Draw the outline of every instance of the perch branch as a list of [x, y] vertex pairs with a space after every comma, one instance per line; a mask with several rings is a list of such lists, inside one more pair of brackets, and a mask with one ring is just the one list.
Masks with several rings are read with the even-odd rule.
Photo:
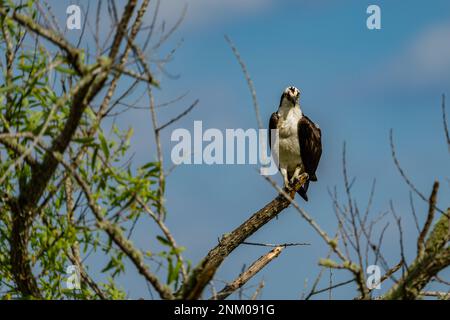
[[[211, 250], [201, 262], [193, 271], [188, 281], [182, 289], [177, 295], [179, 298], [190, 299], [198, 299], [206, 285], [210, 282], [218, 268], [229, 254], [250, 236], [275, 217], [282, 211], [288, 207], [292, 201], [286, 193], [280, 194], [263, 208], [255, 213], [237, 228], [230, 233], [224, 235], [217, 246]], [[291, 192], [290, 197], [294, 196], [296, 191], [308, 180], [308, 174], [302, 174]]]
[[[321, 228], [313, 218], [304, 210], [296, 203], [291, 192], [291, 196], [289, 199], [293, 206], [299, 213], [321, 237], [339, 258], [343, 261], [343, 265], [339, 265], [333, 262], [332, 265], [326, 265], [327, 267], [331, 267], [341, 269], [345, 269], [351, 272], [354, 276], [357, 283], [363, 299], [369, 298], [368, 297], [369, 292], [365, 284], [364, 275], [362, 268], [354, 263], [346, 257], [339, 248], [337, 239], [331, 239], [327, 233], [321, 229]], [[286, 196], [286, 192], [279, 187], [273, 180], [268, 177], [264, 177], [272, 184], [272, 186], [282, 194]]]

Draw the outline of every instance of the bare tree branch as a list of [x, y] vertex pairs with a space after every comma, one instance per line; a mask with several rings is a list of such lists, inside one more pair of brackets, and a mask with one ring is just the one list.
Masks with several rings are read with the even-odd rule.
[[436, 181], [433, 185], [432, 193], [431, 194], [429, 200], [429, 208], [426, 221], [419, 235], [417, 242], [417, 255], [418, 257], [422, 257], [424, 255], [425, 251], [424, 246], [425, 248], [425, 239], [433, 221], [434, 217], [435, 208], [437, 199], [437, 194], [439, 187], [439, 183]]
[[184, 111], [177, 116], [166, 123], [157, 128], [156, 131], [158, 131], [158, 132], [177, 121], [186, 115], [198, 104], [199, 100], [197, 99]]
[[228, 36], [225, 36], [225, 39], [230, 46], [237, 60], [240, 65], [246, 79], [252, 97], [254, 108], [255, 113], [258, 126], [261, 129], [265, 127], [263, 124], [260, 113], [259, 102], [258, 104], [257, 98], [256, 91], [252, 80], [248, 72], [247, 68], [240, 55], [237, 49], [231, 40]]
[[431, 291], [422, 291], [421, 293], [420, 291], [420, 296], [436, 297], [443, 300], [449, 300], [450, 298], [450, 294], [449, 292]]
[[285, 192], [279, 195], [264, 207], [255, 213], [238, 227], [230, 233], [223, 235], [217, 246], [211, 250], [207, 255], [193, 271], [187, 282], [180, 292], [176, 293], [180, 298], [189, 299], [197, 299], [201, 294], [203, 290], [213, 277], [215, 273], [227, 256], [246, 239], [268, 222], [274, 218], [283, 210], [289, 206], [292, 200], [288, 197], [293, 197], [296, 191], [305, 183], [308, 178], [308, 174], [303, 174], [297, 182], [289, 195]]
[[257, 288], [251, 298], [251, 300], [256, 300], [261, 293], [262, 289], [264, 288], [265, 284], [264, 280], [261, 280]]
[[277, 244], [263, 243], [247, 242], [245, 241], [241, 243], [245, 245], [261, 246], [268, 247], [286, 247], [297, 246], [301, 246], [310, 245], [310, 243], [291, 243]]
[[172, 248], [175, 252], [175, 254], [177, 258], [180, 262], [181, 263], [180, 268], [184, 283], [186, 281], [188, 276], [187, 271], [184, 265], [184, 261], [181, 255], [180, 250], [174, 238], [169, 230], [162, 220], [162, 219], [157, 216], [139, 197], [136, 197], [136, 200], [144, 209], [151, 217], [156, 223], [162, 231], [171, 245]]
[[445, 94], [443, 94], [442, 97], [442, 105], [441, 103], [442, 110], [442, 114], [444, 129], [447, 144], [449, 152], [450, 152], [450, 136], [447, 122], [446, 115], [446, 109], [445, 98]]
[[268, 253], [262, 256], [257, 260], [246, 270], [237, 277], [234, 281], [226, 285], [220, 292], [219, 291], [214, 299], [219, 300], [225, 299], [234, 292], [245, 285], [248, 281], [267, 265], [269, 263], [278, 256], [285, 247], [279, 246], [273, 249]]
[[[400, 164], [396, 156], [395, 145], [394, 147], [393, 136], [393, 131], [391, 128], [389, 138], [390, 136], [390, 143], [392, 156], [395, 164], [402, 177], [410, 188], [424, 201], [428, 203], [428, 198], [421, 193], [410, 180], [405, 173], [400, 165]], [[434, 208], [441, 213], [445, 212], [437, 207]]]

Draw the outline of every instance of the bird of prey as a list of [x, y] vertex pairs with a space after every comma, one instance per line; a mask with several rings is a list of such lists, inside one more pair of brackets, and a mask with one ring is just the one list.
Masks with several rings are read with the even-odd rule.
[[[283, 177], [285, 186], [288, 190], [292, 189], [291, 185], [299, 176], [305, 172], [309, 175], [309, 178], [303, 186], [297, 191], [304, 200], [308, 202], [307, 192], [310, 181], [317, 181], [316, 170], [318, 166], [322, 151], [321, 136], [321, 131], [318, 125], [313, 122], [303, 113], [299, 103], [300, 92], [296, 87], [290, 86], [284, 90], [280, 100], [278, 111], [271, 115], [269, 123], [269, 144], [271, 147], [274, 158]], [[277, 134], [272, 140], [271, 129], [277, 129]]]

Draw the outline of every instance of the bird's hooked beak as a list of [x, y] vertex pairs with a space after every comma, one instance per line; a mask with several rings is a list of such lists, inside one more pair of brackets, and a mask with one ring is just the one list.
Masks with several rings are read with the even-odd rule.
[[283, 93], [282, 97], [286, 99], [291, 102], [294, 106], [298, 103], [300, 94], [300, 91], [295, 87], [291, 86], [291, 87], [286, 88], [284, 92]]

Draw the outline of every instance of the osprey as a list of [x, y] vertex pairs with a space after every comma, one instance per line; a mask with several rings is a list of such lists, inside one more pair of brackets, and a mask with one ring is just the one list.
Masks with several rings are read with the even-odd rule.
[[[321, 131], [318, 125], [311, 121], [308, 117], [303, 114], [299, 104], [300, 91], [295, 87], [292, 86], [285, 89], [281, 97], [278, 111], [271, 115], [269, 123], [269, 144], [273, 150], [272, 153], [284, 180], [285, 187], [290, 190], [293, 182], [304, 172], [308, 173], [309, 178], [303, 186], [298, 191], [301, 197], [308, 202], [307, 192], [310, 181], [317, 181], [316, 172], [322, 151], [321, 138]], [[276, 137], [275, 136], [272, 142], [271, 129], [278, 129]]]

